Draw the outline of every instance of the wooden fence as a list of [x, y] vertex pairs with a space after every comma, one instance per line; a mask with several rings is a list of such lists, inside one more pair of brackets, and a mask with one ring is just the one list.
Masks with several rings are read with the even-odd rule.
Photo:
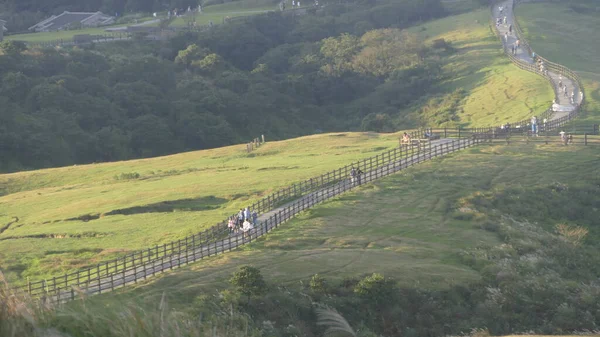
[[[326, 186], [291, 202], [271, 214], [255, 228], [244, 234], [234, 234], [219, 240], [205, 244], [199, 247], [187, 247], [175, 246], [175, 253], [170, 255], [163, 254], [157, 259], [153, 259], [119, 267], [119, 262], [115, 261], [111, 264], [103, 264], [103, 268], [97, 269], [95, 273], [86, 274], [76, 273], [79, 277], [76, 282], [69, 282], [69, 278], [55, 278], [50, 282], [42, 281], [42, 290], [34, 293], [45, 301], [62, 302], [75, 299], [81, 294], [89, 295], [110, 291], [128, 284], [135, 283], [157, 274], [203, 258], [226, 252], [253, 241], [290, 219], [300, 212], [339, 195], [358, 186], [358, 181], [352, 182], [347, 167], [333, 171], [338, 183]], [[483, 140], [467, 138], [460, 138], [433, 146], [429, 143], [428, 147], [409, 147], [397, 148], [392, 151], [375, 156], [361, 162], [361, 169], [364, 173], [360, 180], [360, 184], [368, 183], [421, 162], [451, 153], [477, 144]], [[107, 273], [98, 272], [106, 269]]]
[[[34, 296], [45, 296], [70, 286], [81, 288], [100, 278], [108, 278], [125, 274], [153, 261], [165, 261], [169, 256], [178, 255], [183, 252], [201, 249], [208, 243], [217, 241], [228, 236], [227, 219], [204, 231], [178, 240], [145, 249], [132, 252], [120, 257], [97, 264], [84, 269], [43, 280], [28, 283], [18, 288]], [[334, 185], [347, 178], [352, 167], [359, 168], [364, 171], [368, 167], [373, 167], [374, 163], [384, 164], [390, 160], [398, 160], [403, 154], [402, 149], [392, 149], [373, 157], [367, 158], [315, 177], [290, 185], [262, 198], [248, 207], [260, 214], [268, 212], [290, 201], [311, 193], [320, 189]], [[411, 138], [423, 138], [423, 130], [410, 131]]]

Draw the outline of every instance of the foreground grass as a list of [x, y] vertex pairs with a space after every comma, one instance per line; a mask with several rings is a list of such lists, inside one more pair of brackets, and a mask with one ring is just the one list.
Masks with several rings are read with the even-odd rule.
[[446, 58], [444, 71], [448, 79], [440, 84], [440, 92], [451, 92], [460, 88], [466, 90], [466, 96], [458, 105], [456, 112], [460, 125], [473, 127], [497, 125], [507, 122], [529, 118], [532, 114], [541, 113], [548, 108], [554, 96], [551, 86], [543, 78], [531, 73], [521, 70], [512, 64], [502, 52], [500, 43], [489, 27], [489, 8], [479, 10], [434, 21], [410, 29], [430, 42], [437, 39], [443, 39], [451, 43], [457, 52]]
[[[483, 193], [501, 194], [508, 189], [526, 186], [528, 191], [557, 183], [573, 186], [580, 177], [597, 171], [599, 149], [591, 147], [566, 147], [555, 145], [533, 145], [518, 144], [509, 146], [478, 147], [414, 167], [304, 212], [265, 237], [238, 250], [202, 261], [135, 288], [126, 288], [118, 294], [108, 294], [105, 299], [122, 295], [149, 299], [156, 298], [166, 291], [175, 305], [185, 306], [203, 293], [222, 287], [231, 273], [240, 266], [250, 264], [259, 268], [266, 278], [277, 284], [294, 286], [318, 273], [328, 279], [337, 280], [377, 272], [398, 280], [401, 286], [423, 289], [443, 289], [458, 285], [467, 285], [481, 279], [479, 272], [460, 258], [463, 252], [480, 252], [501, 248], [504, 244], [495, 233], [480, 222], [477, 215], [465, 206], [465, 200], [477, 199]], [[543, 204], [546, 196], [540, 192], [536, 200], [531, 200], [532, 205]], [[556, 219], [547, 219], [545, 224], [550, 232]]]
[[582, 14], [572, 11], [566, 4], [546, 3], [544, 5], [536, 4], [524, 4], [517, 7], [516, 12], [519, 22], [523, 29], [528, 41], [537, 53], [554, 62], [562, 64], [577, 72], [583, 79], [586, 92], [587, 105], [586, 110], [588, 114], [574, 123], [579, 124], [588, 124], [600, 122], [600, 34], [600, 17], [592, 13], [588, 14]]
[[[155, 158], [122, 162], [77, 166], [0, 175], [0, 228], [12, 223], [0, 236], [0, 264], [10, 281], [40, 278], [80, 268], [129, 250], [150, 247], [198, 232], [221, 221], [238, 210], [281, 187], [316, 176], [364, 157], [368, 157], [396, 146], [399, 134], [342, 133], [317, 135], [285, 141], [267, 143], [248, 155], [244, 145], [240, 145]], [[87, 221], [81, 217], [88, 215], [100, 216], [95, 220]], [[138, 179], [126, 179], [134, 174], [140, 174]]]

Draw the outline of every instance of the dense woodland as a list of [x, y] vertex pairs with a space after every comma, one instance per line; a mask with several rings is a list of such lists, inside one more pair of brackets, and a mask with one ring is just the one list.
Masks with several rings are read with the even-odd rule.
[[188, 33], [163, 42], [127, 41], [70, 49], [28, 49], [18, 43], [4, 41], [0, 58], [0, 157], [0, 170], [7, 171], [154, 156], [243, 142], [264, 133], [268, 139], [280, 139], [323, 131], [344, 130], [391, 131], [398, 128], [414, 126], [419, 120], [406, 112], [411, 103], [426, 95], [441, 75], [438, 63], [448, 48], [444, 43], [427, 47], [415, 36], [399, 30], [414, 23], [446, 15], [439, 0], [399, 0], [401, 1], [329, 6], [317, 13], [295, 17], [274, 13], [225, 24], [201, 33]]

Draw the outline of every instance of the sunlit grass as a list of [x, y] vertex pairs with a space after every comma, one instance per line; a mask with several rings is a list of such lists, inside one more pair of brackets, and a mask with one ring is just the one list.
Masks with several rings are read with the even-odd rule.
[[587, 103], [586, 110], [588, 114], [575, 122], [588, 124], [600, 122], [600, 33], [600, 16], [593, 13], [581, 14], [573, 11], [565, 4], [548, 3], [541, 6], [537, 4], [527, 4], [519, 5], [516, 10], [517, 17], [531, 46], [537, 53], [554, 62], [562, 64], [579, 73], [584, 81]]
[[522, 186], [535, 188], [557, 182], [568, 186], [595, 169], [600, 149], [596, 147], [565, 147], [557, 144], [537, 145], [519, 143], [508, 146], [480, 146], [416, 166], [368, 185], [304, 212], [268, 235], [238, 250], [207, 259], [148, 282], [137, 288], [126, 288], [117, 295], [150, 298], [159, 297], [165, 290], [176, 304], [186, 306], [189, 300], [222, 284], [237, 267], [250, 264], [259, 268], [266, 278], [278, 284], [293, 286], [317, 273], [333, 281], [378, 272], [394, 278], [403, 286], [440, 289], [459, 284], [465, 285], [480, 279], [480, 275], [458, 259], [459, 253], [503, 244], [496, 233], [483, 229], [475, 216], [456, 216], [471, 210], [460, 210], [461, 200], [487, 192]]
[[521, 70], [512, 64], [502, 52], [501, 45], [489, 27], [489, 9], [485, 8], [477, 11], [445, 18], [411, 28], [411, 31], [419, 33], [428, 42], [438, 39], [444, 39], [457, 49], [456, 53], [443, 60], [447, 79], [440, 84], [442, 90], [449, 93], [461, 87], [467, 91], [467, 96], [462, 103], [461, 110], [458, 114], [460, 124], [473, 127], [496, 125], [511, 121], [526, 119], [537, 113], [545, 111], [550, 105], [554, 95], [550, 84], [540, 76]]
[[[0, 175], [0, 228], [17, 216], [18, 220], [0, 235], [0, 262], [9, 279], [14, 280], [29, 276], [33, 279], [79, 268], [129, 250], [150, 247], [195, 233], [222, 221], [242, 207], [249, 205], [279, 188], [307, 179], [397, 146], [399, 134], [349, 133], [317, 135], [276, 142], [269, 142], [248, 155], [243, 144], [223, 148], [185, 153], [163, 157], [112, 163], [76, 166]], [[145, 206], [128, 215], [107, 215], [110, 211]], [[95, 220], [66, 220], [86, 215], [100, 216]], [[139, 179], [127, 179], [128, 174], [133, 175], [138, 173]], [[171, 203], [166, 209], [161, 203], [167, 201]], [[65, 234], [82, 236], [65, 238]], [[43, 236], [36, 239], [32, 235]]]

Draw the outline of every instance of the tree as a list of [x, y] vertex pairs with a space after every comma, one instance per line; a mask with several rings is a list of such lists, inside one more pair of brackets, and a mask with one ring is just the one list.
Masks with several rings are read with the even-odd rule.
[[338, 77], [342, 75], [346, 72], [352, 70], [352, 59], [360, 50], [360, 43], [358, 37], [348, 34], [343, 34], [339, 37], [335, 38], [334, 37], [325, 39], [321, 42], [320, 54], [325, 58], [325, 65], [323, 65], [321, 69], [325, 74]]
[[375, 306], [382, 306], [393, 302], [396, 292], [395, 282], [390, 279], [385, 279], [382, 274], [375, 273], [362, 279], [354, 288], [354, 293]]
[[5, 40], [7, 41], [0, 42], [0, 48], [5, 54], [10, 55], [17, 55], [26, 50], [27, 48], [24, 42], [19, 41]]
[[195, 44], [191, 44], [185, 49], [179, 51], [175, 59], [175, 64], [180, 64], [185, 66], [189, 66], [193, 61], [201, 60], [209, 54], [209, 50], [205, 48], [201, 48]]
[[231, 276], [230, 282], [239, 292], [246, 296], [249, 304], [251, 296], [257, 296], [262, 294], [266, 292], [267, 286], [261, 274], [259, 269], [249, 266], [243, 266], [236, 272]]

